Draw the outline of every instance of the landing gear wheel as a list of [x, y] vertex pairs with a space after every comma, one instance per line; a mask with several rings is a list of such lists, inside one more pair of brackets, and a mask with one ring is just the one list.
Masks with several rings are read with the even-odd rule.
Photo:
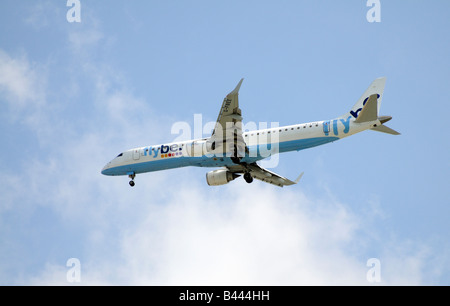
[[129, 183], [129, 184], [131, 187], [135, 186], [135, 184], [134, 179], [136, 175], [134, 174], [136, 173], [131, 173], [133, 174], [129, 174], [128, 176], [131, 180]]
[[251, 183], [253, 182], [253, 177], [249, 174], [251, 173], [246, 172], [243, 177], [244, 177], [245, 181], [250, 184]]

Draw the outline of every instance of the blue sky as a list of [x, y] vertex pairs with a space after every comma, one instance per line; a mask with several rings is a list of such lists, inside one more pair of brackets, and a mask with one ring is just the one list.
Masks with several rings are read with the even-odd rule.
[[[368, 258], [380, 259], [382, 285], [428, 284], [450, 285], [449, 203], [450, 149], [446, 117], [449, 112], [450, 60], [448, 1], [381, 1], [381, 23], [368, 23], [366, 1], [93, 1], [81, 0], [81, 23], [68, 23], [66, 1], [4, 1], [0, 4], [0, 137], [3, 149], [0, 153], [0, 284], [67, 284], [68, 258], [81, 260], [81, 284], [220, 285], [262, 285], [351, 284], [373, 285], [366, 280]], [[302, 171], [306, 172], [300, 184], [281, 189], [258, 182], [248, 186], [242, 179], [217, 188], [207, 187], [204, 168], [185, 168], [136, 176], [136, 188], [130, 189], [127, 177], [104, 177], [99, 173], [104, 164], [124, 149], [172, 141], [171, 127], [176, 121], [194, 122], [194, 114], [202, 114], [204, 122], [216, 120], [223, 97], [244, 77], [239, 97], [244, 121], [277, 122], [282, 125], [329, 119], [347, 112], [374, 79], [381, 76], [388, 77], [380, 113], [394, 116], [389, 126], [403, 133], [398, 137], [369, 131], [328, 145], [280, 156], [280, 164], [272, 170], [293, 179]]]

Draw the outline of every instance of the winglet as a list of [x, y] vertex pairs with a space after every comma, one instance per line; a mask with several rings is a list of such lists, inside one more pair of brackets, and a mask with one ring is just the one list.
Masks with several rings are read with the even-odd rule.
[[304, 174], [304, 172], [302, 172], [294, 182], [295, 182], [296, 185], [300, 180]]
[[238, 94], [239, 91], [242, 83], [244, 79], [245, 78], [242, 78], [237, 85], [235, 89], [231, 92], [228, 94], [231, 95]]

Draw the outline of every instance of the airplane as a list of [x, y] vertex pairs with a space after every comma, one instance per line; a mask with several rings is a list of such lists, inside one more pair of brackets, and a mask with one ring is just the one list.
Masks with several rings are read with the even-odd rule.
[[243, 79], [236, 86], [224, 99], [211, 136], [206, 138], [134, 148], [121, 153], [105, 165], [100, 173], [110, 176], [119, 176], [126, 175], [130, 178], [129, 185], [133, 187], [135, 175], [143, 173], [190, 166], [205, 167], [222, 167], [206, 173], [207, 184], [211, 186], [217, 186], [229, 183], [242, 175], [246, 183], [251, 183], [255, 179], [282, 187], [297, 184], [302, 177], [302, 173], [293, 181], [266, 169], [258, 165], [258, 161], [276, 154], [292, 151], [297, 151], [333, 142], [366, 130], [372, 130], [394, 135], [401, 134], [385, 125], [392, 117], [378, 115], [383, 95], [386, 79], [382, 77], [374, 80], [357, 102], [348, 112], [341, 116], [333, 119], [265, 129], [243, 132], [242, 127], [242, 112], [239, 106], [238, 96]]

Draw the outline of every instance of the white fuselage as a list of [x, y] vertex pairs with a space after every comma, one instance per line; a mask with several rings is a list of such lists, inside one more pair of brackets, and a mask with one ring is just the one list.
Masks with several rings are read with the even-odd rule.
[[[357, 124], [351, 115], [347, 119], [339, 118], [327, 121], [320, 121], [288, 126], [245, 132], [243, 136], [248, 150], [240, 162], [251, 163], [270, 157], [271, 155], [290, 151], [298, 151], [335, 141], [381, 124], [379, 120]], [[103, 175], [133, 175], [141, 173], [190, 166], [211, 167], [234, 166], [230, 154], [219, 154], [208, 151], [206, 138], [186, 141], [135, 148], [124, 152], [109, 162], [102, 170]]]

